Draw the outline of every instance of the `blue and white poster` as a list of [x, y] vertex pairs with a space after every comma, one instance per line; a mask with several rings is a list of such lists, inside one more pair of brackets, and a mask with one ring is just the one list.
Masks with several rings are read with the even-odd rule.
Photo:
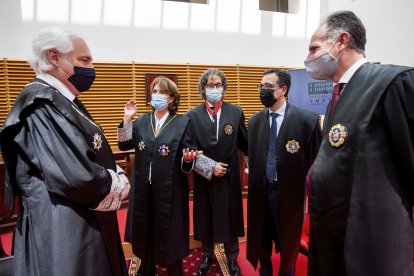
[[332, 96], [333, 85], [333, 81], [324, 81], [316, 80], [310, 77], [305, 69], [296, 69], [292, 70], [288, 70], [291, 76], [291, 87], [288, 95], [288, 99], [290, 103], [297, 106], [305, 109], [310, 110], [322, 115], [325, 115], [326, 109]]

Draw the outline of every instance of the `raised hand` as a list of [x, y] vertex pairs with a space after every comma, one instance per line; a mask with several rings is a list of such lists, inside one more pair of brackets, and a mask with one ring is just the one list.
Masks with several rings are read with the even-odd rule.
[[124, 125], [132, 121], [133, 116], [137, 113], [137, 106], [135, 100], [130, 100], [125, 104], [124, 111], [124, 120], [123, 118]]

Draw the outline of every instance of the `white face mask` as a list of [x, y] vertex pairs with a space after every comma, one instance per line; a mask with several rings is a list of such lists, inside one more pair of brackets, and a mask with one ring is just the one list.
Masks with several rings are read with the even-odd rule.
[[333, 57], [330, 53], [331, 49], [332, 49], [336, 42], [336, 40], [330, 49], [330, 50], [324, 53], [319, 56], [312, 59], [305, 60], [304, 62], [306, 70], [311, 77], [318, 80], [328, 80], [332, 78], [336, 71], [338, 67], [338, 60], [341, 54], [341, 52], [337, 58]]
[[223, 89], [222, 87], [218, 88], [214, 87], [215, 88], [207, 88], [206, 91], [206, 99], [213, 104], [215, 104], [221, 100], [222, 96]]
[[157, 94], [153, 94], [151, 100], [151, 104], [154, 109], [159, 110], [163, 110], [168, 107], [168, 97], [165, 95]]

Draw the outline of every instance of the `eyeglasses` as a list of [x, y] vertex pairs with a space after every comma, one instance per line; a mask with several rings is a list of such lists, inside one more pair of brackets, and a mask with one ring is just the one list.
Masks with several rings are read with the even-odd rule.
[[212, 84], [211, 82], [210, 84], [206, 84], [206, 86], [204, 87], [211, 89], [216, 88], [218, 89], [223, 87], [224, 86], [220, 83]]
[[264, 83], [266, 84], [258, 84], [256, 87], [259, 92], [262, 90], [260, 89], [269, 89], [276, 90], [282, 87], [268, 83]]

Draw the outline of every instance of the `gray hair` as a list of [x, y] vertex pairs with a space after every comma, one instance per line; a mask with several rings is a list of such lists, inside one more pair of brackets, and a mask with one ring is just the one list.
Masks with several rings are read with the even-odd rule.
[[349, 44], [350, 48], [355, 50], [360, 53], [365, 55], [366, 33], [365, 27], [362, 22], [353, 12], [349, 11], [339, 11], [330, 15], [322, 25], [326, 24], [326, 33], [331, 43], [335, 42], [341, 32], [348, 32], [350, 35], [350, 39]]
[[53, 69], [54, 67], [48, 59], [47, 53], [49, 49], [54, 49], [63, 55], [67, 54], [74, 50], [74, 45], [73, 40], [76, 38], [81, 38], [80, 36], [62, 28], [58, 26], [54, 26], [45, 29], [40, 33], [36, 36], [32, 43], [33, 56], [28, 60], [33, 70], [37, 73], [46, 72]]
[[227, 79], [223, 72], [221, 70], [214, 68], [210, 68], [205, 71], [204, 71], [200, 77], [198, 87], [198, 91], [204, 100], [205, 98], [206, 100], [205, 91], [205, 87], [208, 81], [211, 76], [216, 75], [221, 78], [223, 87], [223, 96], [224, 96], [228, 86]]

